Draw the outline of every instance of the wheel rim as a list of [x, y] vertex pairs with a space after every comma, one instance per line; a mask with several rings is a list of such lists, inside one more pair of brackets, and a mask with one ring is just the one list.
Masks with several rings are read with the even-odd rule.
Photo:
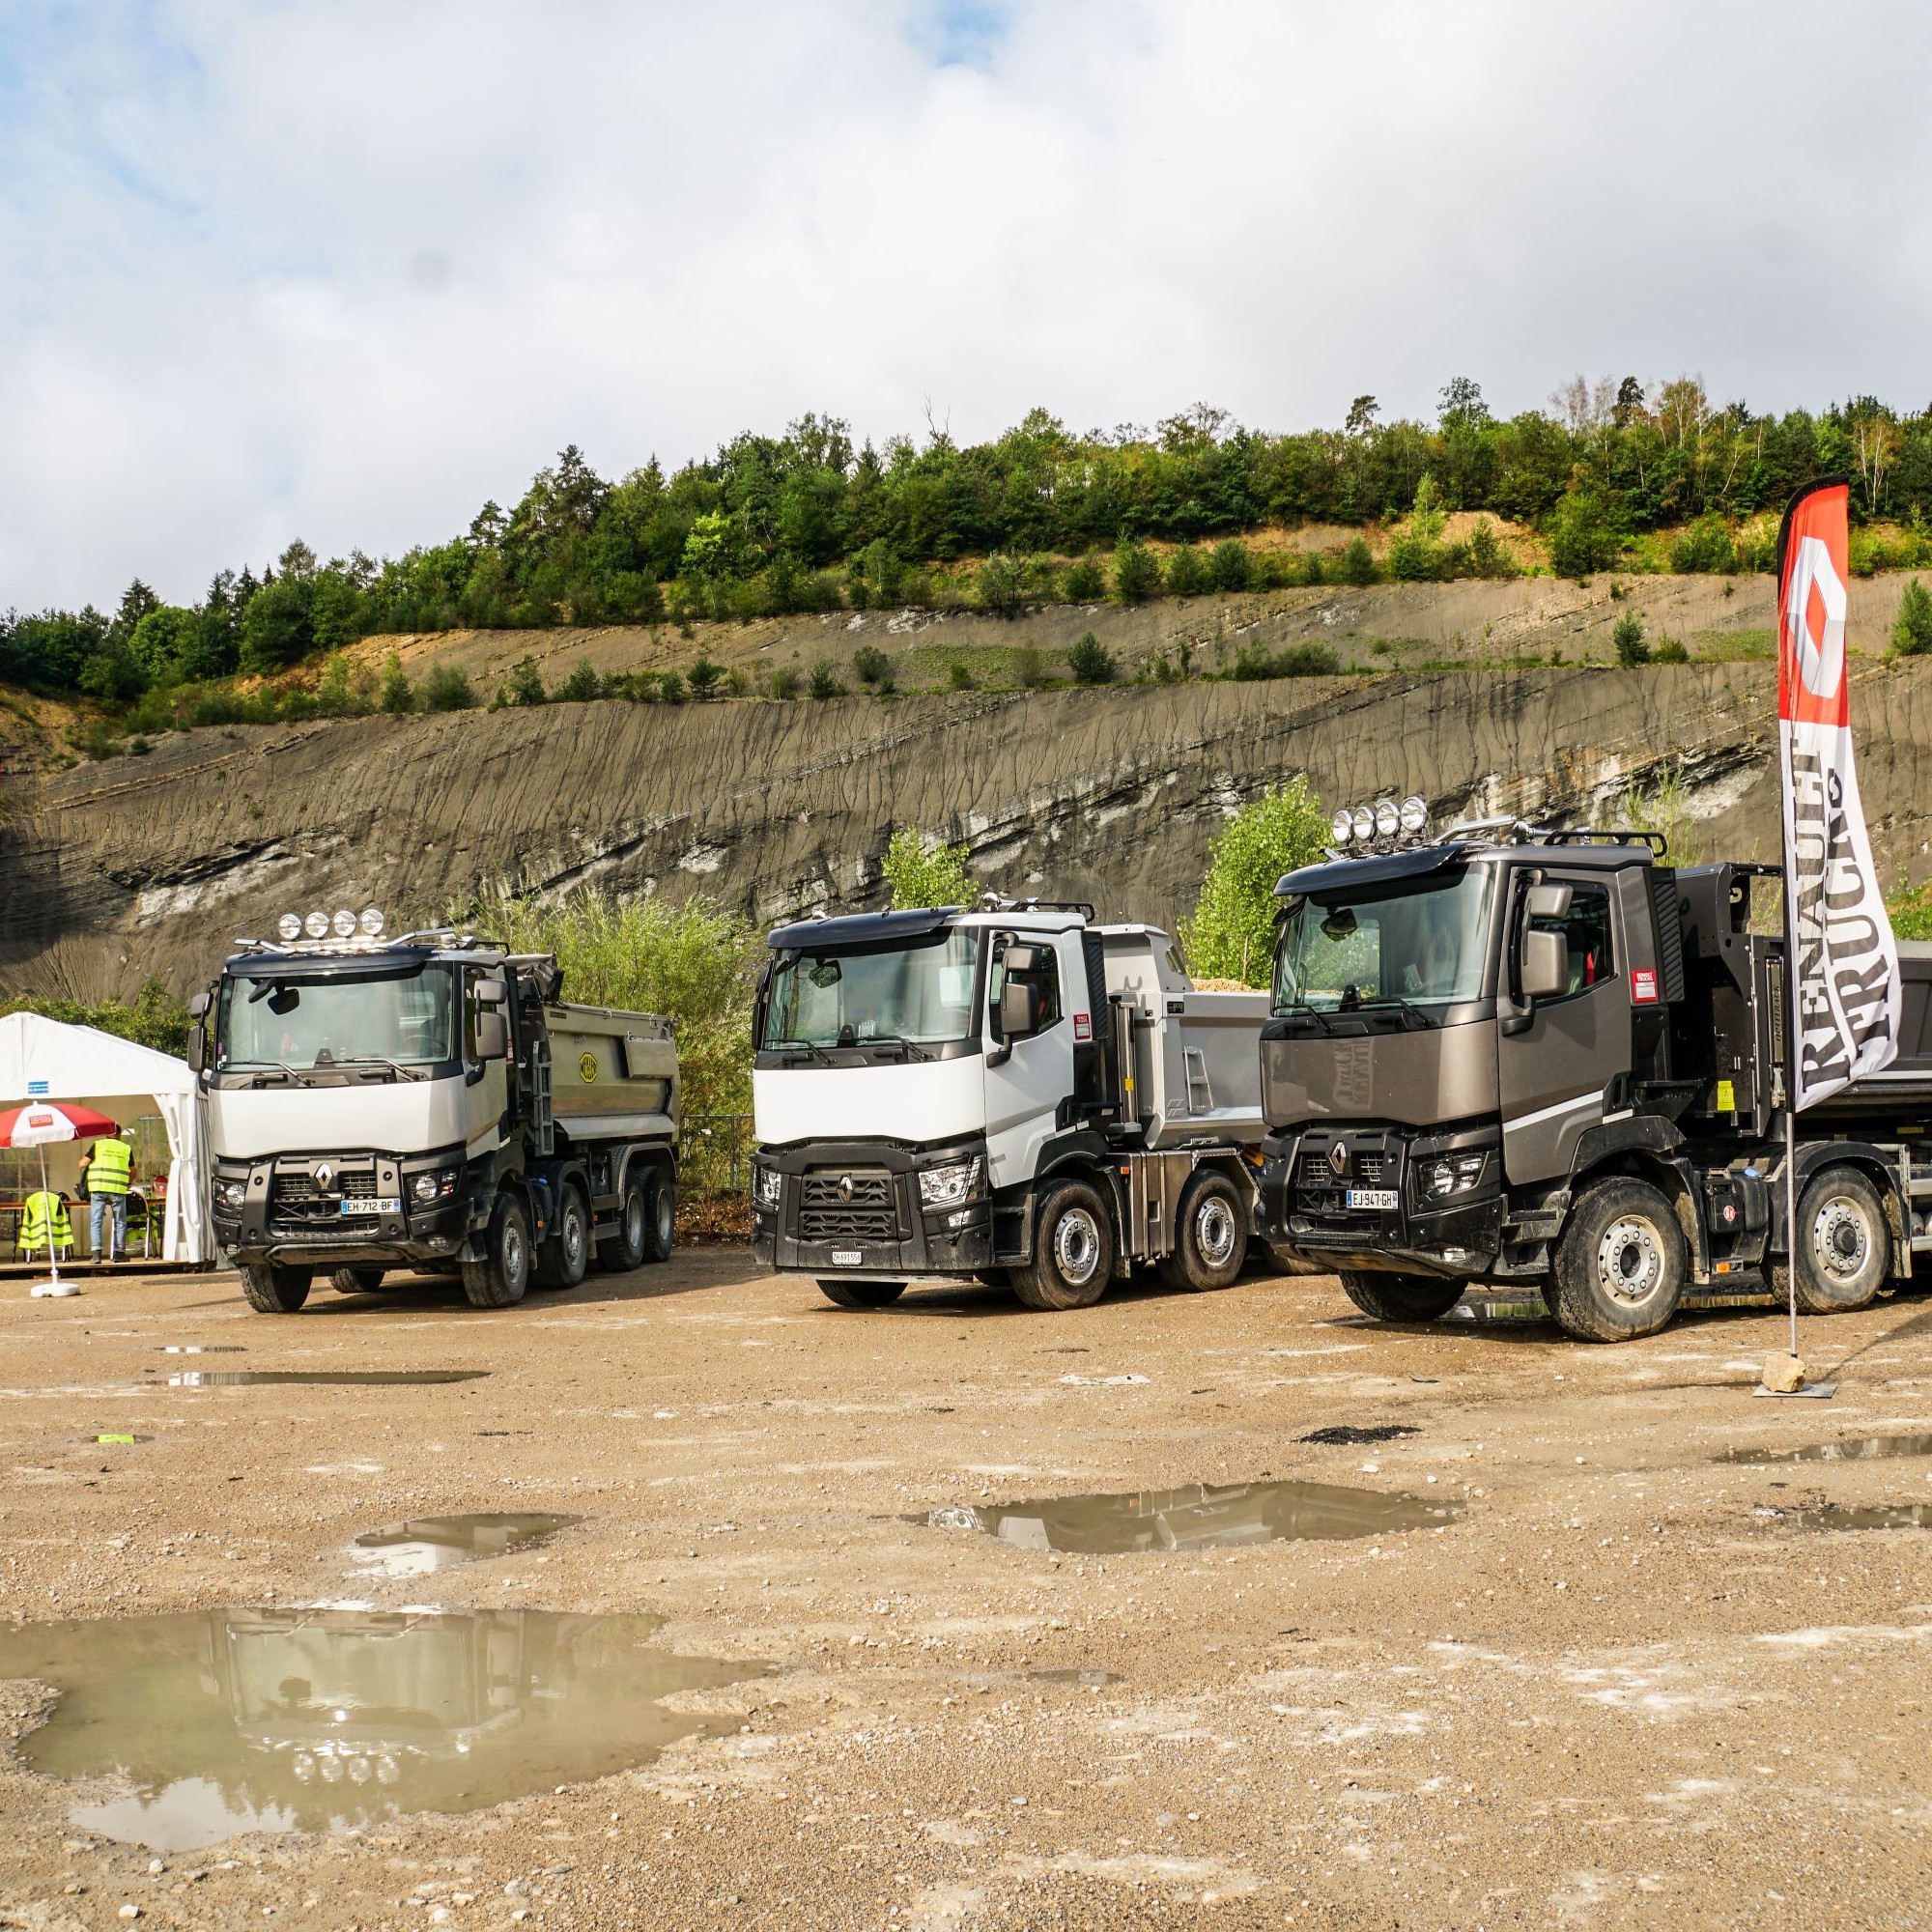
[[583, 1223], [581, 1210], [573, 1208], [566, 1210], [562, 1233], [562, 1243], [567, 1263], [574, 1269], [582, 1260], [584, 1242]]
[[657, 1211], [658, 1238], [661, 1245], [668, 1249], [670, 1244], [672, 1236], [673, 1205], [669, 1191], [661, 1188], [658, 1195]]
[[1216, 1195], [1203, 1203], [1196, 1215], [1195, 1224], [1196, 1242], [1203, 1258], [1211, 1268], [1224, 1265], [1234, 1255], [1238, 1232], [1234, 1215], [1225, 1200]]
[[1860, 1203], [1838, 1194], [1823, 1203], [1812, 1224], [1812, 1244], [1814, 1259], [1822, 1271], [1840, 1283], [1856, 1278], [1862, 1270], [1871, 1248], [1870, 1232]]
[[1061, 1215], [1054, 1230], [1053, 1244], [1055, 1263], [1064, 1279], [1071, 1286], [1080, 1287], [1091, 1281], [1098, 1266], [1100, 1258], [1100, 1241], [1097, 1224], [1090, 1211], [1083, 1208], [1075, 1208]]
[[1598, 1273], [1601, 1284], [1615, 1299], [1627, 1303], [1640, 1303], [1656, 1293], [1663, 1274], [1663, 1249], [1656, 1229], [1646, 1218], [1626, 1215], [1613, 1222], [1601, 1239], [1598, 1256]]
[[502, 1268], [505, 1280], [513, 1283], [521, 1279], [525, 1271], [526, 1256], [523, 1230], [517, 1218], [513, 1215], [506, 1218], [501, 1244]]
[[645, 1230], [643, 1203], [639, 1194], [634, 1191], [627, 1197], [624, 1223], [625, 1239], [631, 1250], [640, 1249], [643, 1243]]

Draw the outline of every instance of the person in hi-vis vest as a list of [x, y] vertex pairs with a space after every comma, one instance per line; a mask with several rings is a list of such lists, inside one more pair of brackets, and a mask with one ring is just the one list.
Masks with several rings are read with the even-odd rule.
[[103, 1220], [111, 1215], [111, 1262], [125, 1260], [128, 1192], [131, 1173], [131, 1149], [118, 1125], [111, 1135], [94, 1142], [80, 1163], [81, 1179], [90, 1198], [90, 1247], [96, 1261], [102, 1257]]
[[60, 1194], [43, 1189], [30, 1194], [24, 1199], [16, 1249], [25, 1258], [32, 1259], [37, 1250], [45, 1249], [50, 1265], [57, 1250], [64, 1253], [71, 1248], [72, 1234], [67, 1202]]

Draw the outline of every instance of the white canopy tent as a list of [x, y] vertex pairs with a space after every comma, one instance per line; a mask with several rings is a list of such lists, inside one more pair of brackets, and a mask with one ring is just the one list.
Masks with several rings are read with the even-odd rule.
[[[171, 1160], [160, 1251], [164, 1259], [196, 1264], [207, 1258], [203, 1118], [195, 1077], [182, 1060], [93, 1028], [64, 1024], [29, 1012], [0, 1016], [0, 1106], [40, 1099], [80, 1101], [125, 1125], [142, 1113], [158, 1112], [166, 1127]], [[49, 1149], [70, 1171], [57, 1177], [71, 1187], [80, 1147]]]

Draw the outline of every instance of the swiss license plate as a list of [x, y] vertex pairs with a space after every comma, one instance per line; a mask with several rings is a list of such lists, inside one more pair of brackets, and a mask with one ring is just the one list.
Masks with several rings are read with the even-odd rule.
[[1378, 1209], [1393, 1209], [1399, 1205], [1396, 1190], [1378, 1188], [1351, 1188], [1347, 1190], [1347, 1205], [1349, 1208]]
[[344, 1199], [340, 1204], [340, 1212], [342, 1216], [385, 1215], [399, 1215], [402, 1211], [401, 1198], [378, 1198], [374, 1199]]
[[833, 1249], [832, 1254], [833, 1264], [843, 1267], [855, 1267], [863, 1264], [864, 1258], [862, 1250]]

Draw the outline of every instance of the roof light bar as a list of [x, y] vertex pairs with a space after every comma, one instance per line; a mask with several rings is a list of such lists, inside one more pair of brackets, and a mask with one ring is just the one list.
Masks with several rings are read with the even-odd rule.
[[1399, 801], [1391, 797], [1336, 810], [1331, 817], [1330, 830], [1335, 850], [1352, 847], [1361, 852], [1377, 849], [1391, 849], [1398, 844], [1421, 842], [1428, 828], [1428, 801], [1414, 794]]

